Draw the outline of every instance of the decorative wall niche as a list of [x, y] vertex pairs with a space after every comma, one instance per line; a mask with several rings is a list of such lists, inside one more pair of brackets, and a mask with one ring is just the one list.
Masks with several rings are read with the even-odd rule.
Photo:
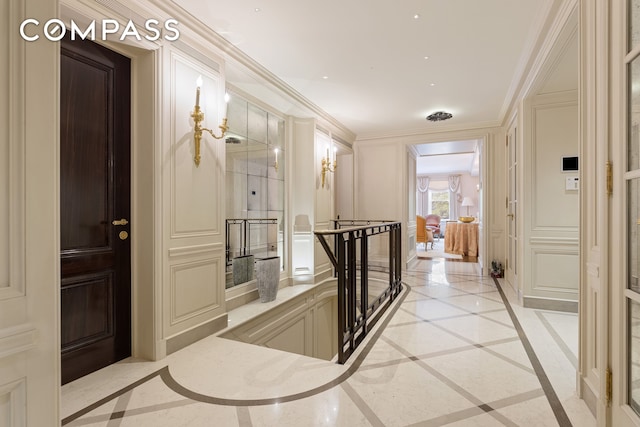
[[[284, 240], [285, 156], [284, 144], [285, 120], [256, 106], [237, 95], [230, 94], [227, 112], [229, 130], [225, 138], [226, 154], [226, 284], [227, 288], [251, 281], [255, 277], [252, 273], [254, 260], [267, 257], [280, 256], [281, 268], [284, 269]], [[234, 278], [234, 261], [237, 270]], [[239, 270], [245, 270], [241, 277]], [[244, 262], [244, 267], [238, 264]]]

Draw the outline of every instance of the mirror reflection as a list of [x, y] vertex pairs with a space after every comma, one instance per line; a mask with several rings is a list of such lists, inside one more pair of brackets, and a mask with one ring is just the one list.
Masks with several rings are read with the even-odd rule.
[[255, 278], [255, 261], [264, 258], [279, 256], [281, 271], [284, 267], [284, 179], [285, 175], [284, 120], [273, 114], [264, 110], [231, 92], [227, 112], [229, 130], [225, 139], [226, 145], [226, 288], [249, 282]]

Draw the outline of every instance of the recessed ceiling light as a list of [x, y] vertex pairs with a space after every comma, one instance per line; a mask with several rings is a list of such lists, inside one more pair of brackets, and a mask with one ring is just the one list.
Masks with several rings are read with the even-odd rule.
[[430, 83], [429, 86], [433, 87], [433, 86], [437, 85], [434, 83]]
[[261, 12], [261, 9], [259, 8], [255, 8], [254, 11], [257, 12]]
[[429, 59], [429, 56], [424, 56], [424, 59], [427, 60]]
[[420, 15], [418, 14], [414, 14], [413, 18], [417, 20], [418, 19], [420, 18]]
[[325, 75], [326, 76], [321, 77], [326, 80], [330, 78], [329, 77]]
[[426, 117], [427, 120], [436, 122], [437, 121], [443, 121], [452, 118], [452, 114], [446, 112], [441, 111], [433, 113]]

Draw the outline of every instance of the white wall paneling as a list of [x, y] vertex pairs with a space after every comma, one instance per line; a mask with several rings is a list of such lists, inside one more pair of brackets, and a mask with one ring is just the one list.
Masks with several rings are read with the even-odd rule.
[[280, 305], [221, 334], [222, 337], [319, 358], [329, 360], [337, 354], [337, 306], [336, 283], [335, 279], [330, 279], [302, 293]]
[[26, 397], [26, 383], [25, 378], [5, 384], [0, 384], [0, 427], [23, 427], [27, 426], [27, 415], [26, 410], [27, 406]]
[[23, 324], [15, 326], [0, 329], [0, 359], [32, 349], [36, 346], [36, 331], [32, 325], [28, 324]]
[[579, 256], [578, 246], [579, 224], [579, 191], [565, 190], [565, 178], [570, 175], [562, 170], [562, 156], [578, 155], [579, 149], [579, 138], [577, 92], [569, 91], [544, 95], [539, 95], [525, 102], [525, 139], [522, 159], [524, 172], [523, 186], [524, 204], [523, 238], [530, 244], [524, 245], [523, 275], [522, 280], [525, 306], [529, 306], [533, 298], [573, 301], [577, 301], [579, 296]]
[[342, 219], [350, 219], [354, 218], [354, 194], [353, 190], [354, 186], [354, 175], [353, 162], [354, 156], [352, 152], [342, 154], [338, 152], [338, 168], [335, 173], [335, 191], [336, 195], [335, 210], [335, 217], [339, 216]]
[[223, 264], [221, 257], [216, 257], [182, 263], [173, 263], [171, 267], [171, 325], [176, 325], [219, 308], [221, 304], [221, 294], [215, 285], [215, 280], [218, 276]]
[[291, 131], [293, 143], [290, 150], [292, 159], [291, 175], [291, 211], [293, 232], [292, 233], [292, 273], [295, 283], [312, 283], [315, 263], [314, 256], [314, 236], [312, 230], [315, 223], [315, 189], [320, 186], [314, 145], [316, 125], [314, 119], [291, 118], [288, 127]]
[[204, 114], [203, 126], [213, 129], [219, 135], [218, 126], [221, 122], [221, 116], [218, 112], [220, 100], [224, 93], [220, 76], [176, 51], [170, 51], [171, 68], [169, 77], [171, 84], [170, 100], [172, 137], [171, 158], [171, 179], [172, 215], [171, 230], [173, 238], [192, 235], [220, 234], [223, 215], [220, 200], [224, 200], [224, 193], [221, 193], [221, 181], [220, 170], [224, 170], [223, 141], [214, 139], [204, 131], [201, 143], [201, 164], [197, 168], [194, 162], [193, 120], [189, 117], [195, 106], [196, 88], [196, 81], [200, 75], [203, 80], [200, 98], [200, 105]]
[[0, 375], [0, 426], [22, 426], [31, 425], [50, 425], [57, 422], [59, 415], [60, 332], [59, 327], [59, 220], [59, 50], [58, 44], [44, 39], [28, 43], [21, 39], [18, 26], [27, 17], [43, 22], [57, 15], [59, 6], [57, 0], [8, 0], [0, 4], [0, 92], [4, 94], [0, 99], [0, 233], [3, 237], [0, 242]]
[[[333, 220], [335, 185], [334, 173], [327, 171], [325, 174], [325, 179], [324, 186], [322, 186], [321, 169], [322, 171], [321, 162], [323, 158], [330, 158], [332, 167], [335, 156], [334, 149], [334, 143], [331, 138], [330, 134], [324, 132], [316, 128], [314, 141], [316, 180], [314, 210], [314, 229], [319, 230], [332, 228], [331, 218]], [[317, 239], [314, 239], [314, 268], [316, 281], [322, 280], [330, 275], [332, 271], [332, 266], [326, 253]]]
[[222, 120], [224, 105], [224, 76], [210, 62], [204, 63], [168, 44], [162, 50], [164, 76], [162, 80], [164, 97], [162, 123], [164, 127], [161, 158], [162, 166], [162, 221], [163, 226], [162, 283], [162, 339], [171, 339], [171, 351], [176, 351], [176, 346], [189, 344], [189, 337], [199, 337], [194, 328], [210, 329], [212, 320], [226, 318], [224, 262], [224, 224], [225, 194], [224, 175], [225, 165], [224, 140], [216, 140], [204, 131], [201, 143], [201, 161], [199, 167], [194, 164], [195, 146], [193, 135], [193, 120], [190, 115], [195, 107], [197, 80], [201, 76], [200, 106], [204, 113], [203, 127], [211, 128], [219, 135], [218, 126]]
[[[0, 81], [3, 85], [2, 93], [8, 94], [0, 99], [0, 196], [0, 235], [7, 237], [0, 239], [0, 301], [24, 295], [25, 290], [24, 279], [25, 260], [24, 255], [25, 230], [24, 225], [25, 206], [24, 199], [25, 164], [25, 136], [23, 123], [26, 119], [24, 110], [25, 70], [24, 63], [25, 53], [24, 44], [15, 31], [19, 22], [22, 11], [18, 7], [19, 1], [8, 1], [0, 5], [0, 64]], [[6, 308], [0, 303], [0, 313]], [[10, 310], [9, 304], [6, 309]]]

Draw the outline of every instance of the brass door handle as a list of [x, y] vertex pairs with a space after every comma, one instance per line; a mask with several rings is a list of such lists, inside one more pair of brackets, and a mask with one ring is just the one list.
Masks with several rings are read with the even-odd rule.
[[123, 226], [128, 224], [128, 222], [127, 220], [123, 218], [124, 219], [116, 220], [112, 221], [112, 224], [118, 226]]
[[514, 218], [514, 214], [507, 214], [508, 217], [512, 219]]

